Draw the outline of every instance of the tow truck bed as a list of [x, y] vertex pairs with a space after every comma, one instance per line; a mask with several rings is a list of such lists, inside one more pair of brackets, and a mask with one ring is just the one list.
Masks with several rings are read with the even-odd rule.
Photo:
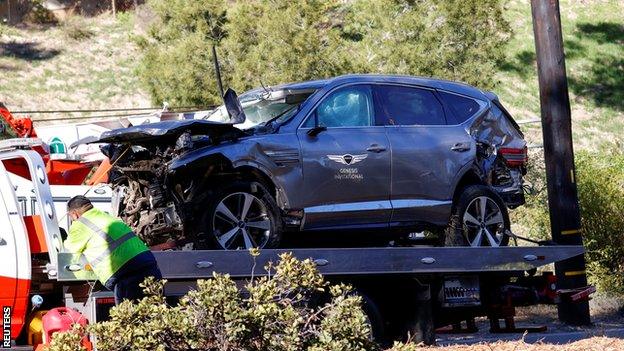
[[[498, 272], [521, 272], [583, 254], [585, 249], [581, 246], [528, 246], [526, 247], [403, 247], [379, 248], [297, 249], [262, 250], [257, 257], [252, 257], [248, 251], [218, 251], [214, 250], [192, 251], [176, 251], [154, 252], [164, 278], [172, 280], [186, 280], [212, 277], [213, 273], [227, 274], [236, 278], [266, 275], [264, 267], [269, 261], [276, 262], [280, 253], [290, 252], [299, 259], [312, 259], [322, 274], [328, 276], [368, 275], [383, 274], [475, 273]], [[83, 270], [84, 262], [74, 255], [67, 253], [59, 253], [59, 281], [96, 280], [91, 272]]]

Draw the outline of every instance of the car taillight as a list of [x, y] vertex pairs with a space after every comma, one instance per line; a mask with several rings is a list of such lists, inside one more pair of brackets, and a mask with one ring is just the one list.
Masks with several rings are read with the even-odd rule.
[[528, 160], [527, 146], [523, 148], [498, 148], [498, 152], [505, 160], [506, 165], [512, 167], [517, 167], [525, 165]]

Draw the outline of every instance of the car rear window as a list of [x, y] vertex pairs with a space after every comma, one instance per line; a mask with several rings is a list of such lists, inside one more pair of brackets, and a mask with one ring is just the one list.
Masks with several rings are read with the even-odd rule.
[[474, 115], [480, 109], [480, 105], [473, 99], [466, 97], [441, 91], [440, 90], [440, 95], [446, 105], [450, 108], [453, 113], [455, 121], [458, 124], [462, 123]]
[[385, 125], [445, 125], [446, 121], [443, 107], [435, 96], [433, 92], [428, 90], [402, 86], [396, 86], [386, 85], [378, 88], [380, 98], [385, 116]]

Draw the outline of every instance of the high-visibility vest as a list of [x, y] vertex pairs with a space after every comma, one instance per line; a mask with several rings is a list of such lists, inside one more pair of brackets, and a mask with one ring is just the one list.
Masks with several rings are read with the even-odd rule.
[[70, 252], [83, 253], [102, 285], [120, 268], [127, 262], [139, 254], [149, 250], [145, 243], [133, 233], [131, 229], [123, 221], [93, 207], [84, 213], [78, 220], [73, 222], [70, 228], [68, 236], [64, 243], [65, 249]]

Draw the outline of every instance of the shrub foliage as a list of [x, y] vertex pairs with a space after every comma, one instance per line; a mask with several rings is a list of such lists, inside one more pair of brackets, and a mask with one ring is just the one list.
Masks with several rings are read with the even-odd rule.
[[[159, 0], [149, 2], [155, 18], [145, 37], [137, 38], [138, 45], [143, 55], [138, 74], [154, 102], [161, 103], [166, 101], [176, 105], [194, 105], [213, 104], [217, 102], [217, 88], [211, 54], [212, 45], [220, 42], [225, 34], [223, 30], [226, 19], [226, 2], [213, 0]], [[224, 65], [224, 77], [228, 67]]]
[[[583, 238], [587, 253], [589, 281], [601, 290], [624, 294], [624, 234], [624, 154], [619, 150], [608, 154], [582, 151], [576, 154], [576, 166]], [[527, 179], [533, 184], [533, 194], [528, 197], [526, 206], [515, 211], [514, 218], [531, 229], [530, 235], [541, 240], [550, 238], [550, 226], [543, 159], [533, 158]]]
[[258, 86], [329, 77], [349, 73], [372, 73], [426, 75], [459, 80], [485, 88], [494, 86], [495, 66], [504, 59], [505, 44], [510, 38], [509, 26], [502, 15], [502, 0], [376, 0], [372, 1], [358, 0], [347, 1], [331, 0], [254, 0], [250, 1], [206, 0], [149, 0], [155, 19], [147, 35], [137, 41], [143, 53], [140, 76], [156, 104], [165, 101], [176, 104], [219, 104], [211, 52], [213, 44], [217, 45], [225, 86], [231, 86], [240, 91]]
[[590, 282], [595, 285], [601, 290], [624, 294], [624, 154], [616, 150], [613, 154], [580, 153], [577, 158], [579, 191], [582, 225], [582, 230], [587, 251], [588, 269]]
[[[144, 284], [146, 297], [135, 303], [126, 300], [111, 310], [111, 320], [88, 326], [90, 332], [96, 337], [98, 349], [113, 351], [118, 350], [259, 350], [293, 351], [304, 350], [316, 351], [327, 350], [375, 350], [378, 346], [370, 338], [371, 332], [364, 313], [360, 306], [362, 300], [343, 285], [328, 286], [311, 260], [299, 261], [289, 254], [283, 254], [276, 266], [270, 265], [266, 268], [270, 275], [250, 280], [241, 290], [229, 276], [215, 274], [212, 279], [198, 281], [197, 289], [188, 292], [175, 307], [168, 304], [162, 294], [165, 282], [148, 279]], [[80, 337], [77, 331], [54, 335], [56, 342], [49, 346], [48, 351], [62, 351], [77, 350]]]
[[379, 0], [377, 1], [355, 1], [344, 22], [343, 35], [349, 39], [350, 56], [355, 58], [357, 71], [432, 76], [462, 81], [485, 88], [492, 88], [494, 81], [493, 76], [496, 66], [504, 60], [505, 44], [510, 38], [509, 24], [503, 19], [501, 0], [473, 1], [451, 0], [400, 1], [394, 0]]

